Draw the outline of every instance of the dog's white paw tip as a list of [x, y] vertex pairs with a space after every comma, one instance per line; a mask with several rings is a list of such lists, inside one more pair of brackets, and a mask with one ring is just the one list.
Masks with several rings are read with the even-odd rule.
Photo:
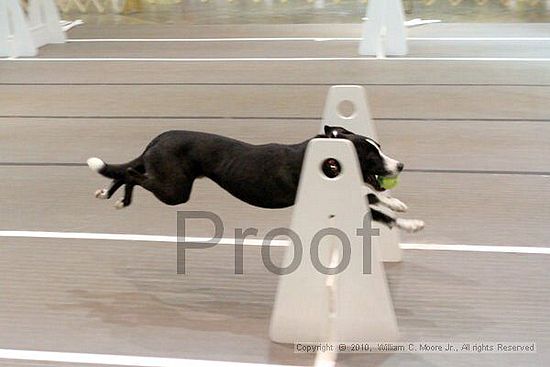
[[107, 190], [105, 189], [98, 189], [94, 194], [96, 198], [101, 199], [107, 199]]
[[114, 207], [117, 209], [121, 209], [125, 207], [125, 205], [123, 201], [123, 199], [119, 199], [115, 204]]
[[403, 219], [399, 218], [401, 219], [397, 219], [396, 223], [397, 227], [406, 231], [411, 232], [416, 232], [422, 230], [426, 224], [421, 220], [407, 219]]

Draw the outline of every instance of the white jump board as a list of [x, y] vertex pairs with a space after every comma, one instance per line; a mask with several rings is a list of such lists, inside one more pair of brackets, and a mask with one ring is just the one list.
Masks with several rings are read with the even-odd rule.
[[[296, 247], [301, 246], [301, 261], [295, 270], [281, 277], [275, 301], [270, 330], [271, 339], [276, 342], [288, 343], [299, 342], [338, 341], [344, 342], [394, 340], [398, 337], [397, 323], [382, 263], [379, 259], [377, 240], [373, 236], [371, 245], [366, 244], [362, 235], [357, 234], [357, 230], [363, 228], [365, 215], [369, 210], [363, 196], [363, 184], [354, 146], [350, 141], [339, 139], [314, 139], [308, 144], [290, 228], [298, 234], [302, 245], [291, 243], [281, 266], [286, 267], [292, 264]], [[349, 264], [337, 275], [327, 275], [312, 263], [311, 242], [318, 233], [331, 226], [342, 232], [349, 240]], [[329, 267], [334, 254], [338, 255], [337, 265], [345, 258], [342, 243], [331, 234], [320, 239], [319, 247], [312, 252], [325, 267]], [[341, 175], [330, 179], [322, 172], [321, 165], [328, 158], [335, 158], [341, 165]], [[333, 276], [334, 290], [332, 296], [327, 288], [327, 278]], [[364, 272], [370, 267], [370, 274]], [[370, 229], [370, 216], [367, 225]]]

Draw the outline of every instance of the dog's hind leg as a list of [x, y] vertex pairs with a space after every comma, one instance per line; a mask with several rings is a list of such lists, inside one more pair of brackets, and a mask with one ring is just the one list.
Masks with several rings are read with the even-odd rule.
[[168, 174], [162, 174], [162, 172], [155, 172], [145, 175], [135, 172], [131, 173], [134, 181], [140, 186], [154, 194], [157, 199], [168, 205], [176, 205], [184, 203], [188, 201], [191, 193], [194, 178], [190, 179], [188, 175], [182, 170], [174, 170]]
[[182, 204], [188, 201], [191, 193], [192, 186], [192, 182], [187, 181], [163, 182], [156, 179], [150, 179], [142, 182], [141, 186], [155, 195], [156, 198], [168, 205], [177, 205]]
[[124, 181], [119, 179], [114, 179], [116, 180], [113, 180], [109, 188], [100, 189], [95, 192], [95, 197], [99, 199], [110, 199], [115, 192], [124, 184]]
[[146, 157], [145, 162], [142, 166], [134, 167], [130, 167], [126, 170], [127, 176], [127, 182], [140, 186], [154, 194], [156, 198], [168, 205], [177, 205], [187, 202], [190, 196], [193, 182], [196, 176], [191, 172], [189, 167], [185, 165], [168, 165], [160, 158], [149, 153]]
[[117, 209], [121, 209], [130, 205], [132, 201], [132, 197], [135, 184], [126, 184], [125, 187], [124, 197], [118, 200], [115, 204], [115, 208]]
[[126, 171], [127, 175], [126, 183], [121, 180], [118, 182], [114, 182], [113, 185], [109, 191], [113, 190], [110, 195], [123, 184], [125, 184], [125, 188], [124, 197], [118, 200], [115, 204], [115, 208], [120, 209], [124, 208], [130, 205], [132, 201], [133, 190], [135, 185], [141, 185], [142, 182], [147, 179], [147, 176], [133, 168], [129, 167]]

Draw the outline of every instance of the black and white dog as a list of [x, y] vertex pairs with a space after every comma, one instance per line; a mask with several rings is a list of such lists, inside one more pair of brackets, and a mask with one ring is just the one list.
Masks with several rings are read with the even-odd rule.
[[[153, 193], [159, 200], [168, 205], [176, 205], [188, 202], [195, 178], [208, 177], [237, 198], [249, 204], [264, 208], [285, 208], [294, 204], [306, 147], [311, 138], [298, 144], [287, 145], [277, 144], [253, 145], [233, 139], [213, 134], [189, 131], [168, 131], [158, 136], [151, 141], [141, 156], [125, 164], [107, 164], [98, 158], [91, 158], [86, 162], [92, 170], [113, 180], [109, 188], [96, 191], [95, 197], [108, 200], [121, 186], [125, 185], [125, 196], [114, 205], [119, 209], [130, 205], [134, 186], [138, 185]], [[396, 227], [413, 232], [422, 229], [424, 225], [423, 221], [397, 218], [393, 214], [381, 211], [380, 204], [395, 211], [404, 211], [408, 208], [400, 201], [381, 193], [382, 189], [378, 183], [376, 176], [397, 176], [403, 169], [403, 164], [383, 154], [378, 143], [369, 138], [355, 134], [343, 128], [327, 126], [323, 129], [325, 133], [314, 138], [347, 139], [354, 144], [359, 160], [364, 180], [372, 189], [368, 195], [373, 220], [383, 223], [390, 227]]]

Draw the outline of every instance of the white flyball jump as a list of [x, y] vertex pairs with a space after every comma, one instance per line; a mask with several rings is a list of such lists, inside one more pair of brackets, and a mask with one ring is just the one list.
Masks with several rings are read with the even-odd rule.
[[66, 38], [61, 26], [57, 8], [53, 0], [29, 0], [28, 5], [28, 17], [25, 13], [18, 0], [2, 0], [0, 3], [0, 56], [16, 57], [27, 56], [36, 56], [38, 52], [38, 48], [50, 43], [64, 43]]
[[[271, 340], [282, 343], [386, 341], [396, 340], [398, 333], [397, 323], [383, 265], [380, 259], [378, 240], [376, 236], [371, 236], [369, 210], [363, 194], [363, 180], [354, 146], [351, 142], [343, 139], [314, 139], [308, 144], [290, 227], [299, 237], [301, 244], [290, 242], [282, 267], [290, 266], [297, 259], [301, 260], [294, 270], [280, 277], [270, 328]], [[326, 159], [335, 159], [341, 165], [341, 174], [334, 178], [328, 178], [320, 168]], [[341, 268], [337, 275], [325, 270], [320, 271], [323, 267], [334, 268], [335, 263]], [[347, 239], [334, 237], [338, 233]]]
[[402, 2], [401, 0], [369, 0], [367, 7], [367, 19], [363, 22], [362, 37], [359, 48], [359, 54], [363, 55], [376, 56], [381, 58], [387, 56], [402, 56], [407, 54], [408, 50], [407, 46], [405, 20]]
[[[348, 85], [339, 85], [330, 88], [326, 100], [320, 129], [320, 133], [323, 133], [325, 125], [336, 126], [340, 126], [357, 134], [366, 136], [378, 141], [376, 128], [372, 119], [367, 100], [366, 90], [362, 86]], [[373, 223], [373, 227], [379, 229], [380, 233], [381, 257], [382, 261], [389, 262], [398, 262], [402, 260], [402, 251], [399, 246], [400, 240], [399, 232], [397, 228], [391, 229], [384, 225], [377, 223]], [[340, 109], [347, 103], [348, 107], [353, 109], [352, 113], [346, 117]]]
[[[382, 226], [378, 228], [381, 236], [376, 236], [376, 226], [372, 232], [368, 202], [365, 196], [365, 185], [353, 142], [343, 139], [313, 139], [307, 146], [290, 227], [297, 236], [290, 243], [281, 267], [289, 270], [280, 276], [270, 326], [270, 336], [273, 341], [281, 343], [312, 343], [327, 342], [333, 344], [351, 342], [390, 342], [399, 339], [399, 330], [382, 260], [401, 261], [399, 238], [396, 231], [388, 231]], [[366, 92], [361, 86], [335, 86], [330, 89], [325, 106], [322, 125], [341, 126], [354, 132], [375, 138], [376, 133], [366, 101]], [[338, 350], [316, 353], [315, 367], [330, 367], [335, 366]], [[325, 174], [322, 167], [328, 160], [334, 165], [334, 160], [340, 165], [340, 174], [332, 178]], [[346, 117], [339, 109], [345, 100], [353, 105], [353, 113]]]

